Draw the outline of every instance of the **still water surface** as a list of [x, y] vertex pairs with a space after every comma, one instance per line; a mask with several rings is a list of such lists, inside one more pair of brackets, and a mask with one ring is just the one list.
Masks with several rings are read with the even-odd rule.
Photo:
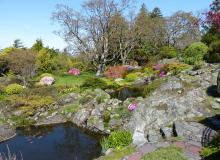
[[33, 127], [24, 129], [20, 129], [16, 132], [18, 133], [16, 137], [0, 144], [0, 153], [7, 153], [7, 145], [9, 146], [11, 153], [16, 153], [18, 156], [22, 154], [23, 160], [91, 160], [95, 158], [100, 156], [101, 152], [101, 147], [99, 143], [99, 137], [90, 134], [82, 131], [73, 125], [68, 123], [69, 124], [62, 124], [53, 126], [41, 127]]

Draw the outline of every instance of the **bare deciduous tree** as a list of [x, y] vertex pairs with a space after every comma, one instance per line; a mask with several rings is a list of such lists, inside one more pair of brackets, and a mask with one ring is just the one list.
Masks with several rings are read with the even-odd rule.
[[57, 5], [57, 11], [52, 14], [52, 19], [60, 23], [63, 28], [59, 33], [64, 38], [67, 43], [80, 53], [84, 53], [89, 59], [95, 63], [98, 69], [97, 74], [99, 76], [104, 69], [104, 67], [107, 63], [112, 60], [107, 57], [112, 54], [110, 51], [110, 39], [112, 35], [110, 34], [111, 28], [110, 21], [112, 16], [113, 16], [117, 13], [124, 13], [126, 9], [130, 6], [132, 0], [123, 0], [119, 1], [113, 0], [88, 0], [83, 3], [82, 8], [80, 12], [75, 11], [69, 7], [64, 5]]
[[200, 33], [199, 24], [198, 20], [193, 14], [189, 12], [184, 12], [180, 11], [167, 18], [166, 23], [166, 32], [167, 30], [166, 37], [167, 45], [179, 48], [179, 49], [183, 49], [187, 46], [193, 42], [198, 41], [199, 41], [201, 36]]

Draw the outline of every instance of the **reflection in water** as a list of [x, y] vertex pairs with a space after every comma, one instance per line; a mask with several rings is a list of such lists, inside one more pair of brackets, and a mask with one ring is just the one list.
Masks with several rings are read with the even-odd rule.
[[66, 125], [61, 125], [46, 127], [34, 127], [23, 129], [18, 130], [18, 135], [14, 138], [6, 142], [0, 144], [0, 152], [7, 152], [6, 144], [8, 145], [12, 153], [20, 154], [21, 151], [24, 160], [91, 160], [97, 157], [101, 154], [101, 148], [99, 142], [99, 138], [90, 134], [82, 132], [71, 124], [64, 124]]

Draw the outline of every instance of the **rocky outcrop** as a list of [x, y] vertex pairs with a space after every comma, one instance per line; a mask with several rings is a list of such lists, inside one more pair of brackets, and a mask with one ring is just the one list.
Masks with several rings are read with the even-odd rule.
[[124, 126], [126, 129], [130, 129], [133, 133], [133, 137], [134, 143], [140, 145], [146, 142], [153, 142], [157, 141], [162, 138], [172, 136], [173, 132], [173, 124], [178, 121], [183, 121], [186, 119], [191, 119], [194, 117], [208, 116], [211, 115], [209, 107], [211, 102], [208, 102], [209, 97], [207, 94], [207, 88], [211, 86], [216, 84], [218, 70], [212, 66], [208, 66], [201, 70], [201, 74], [197, 74], [192, 76], [187, 73], [181, 73], [180, 75], [173, 77], [169, 77], [165, 83], [159, 88], [149, 97], [144, 99], [136, 105], [139, 105], [134, 112], [128, 124]]
[[187, 140], [197, 142], [198, 144], [205, 145], [212, 139], [217, 135], [217, 132], [214, 130], [202, 124], [195, 122], [182, 122], [178, 121], [174, 123], [174, 127], [176, 135], [182, 137]]
[[10, 127], [6, 125], [0, 125], [0, 142], [2, 142], [14, 137], [16, 134], [15, 130]]
[[220, 73], [219, 71], [217, 82], [217, 91], [220, 95]]

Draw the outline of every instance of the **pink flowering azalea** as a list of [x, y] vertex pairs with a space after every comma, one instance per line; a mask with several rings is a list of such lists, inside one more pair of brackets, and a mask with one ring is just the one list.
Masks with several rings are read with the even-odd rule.
[[128, 107], [128, 110], [132, 111], [136, 109], [137, 108], [137, 104], [132, 104], [134, 103], [130, 104]]
[[158, 65], [154, 65], [153, 68], [155, 70], [156, 70], [160, 71], [164, 66], [164, 64], [156, 64]]
[[165, 77], [166, 76], [166, 72], [165, 71], [161, 71], [159, 75], [159, 77]]
[[75, 68], [73, 68], [68, 71], [69, 74], [77, 76], [80, 75], [80, 70]]

